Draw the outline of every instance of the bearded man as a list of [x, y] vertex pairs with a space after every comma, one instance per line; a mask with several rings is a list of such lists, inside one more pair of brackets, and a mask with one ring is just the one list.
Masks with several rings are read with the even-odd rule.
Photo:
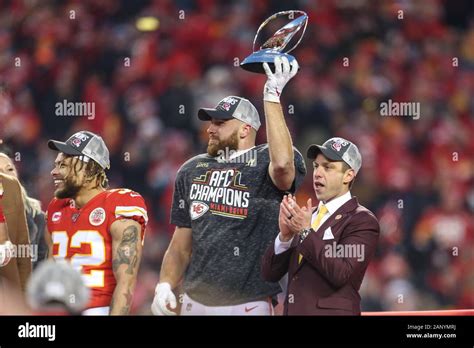
[[258, 112], [249, 100], [235, 96], [226, 97], [213, 109], [199, 109], [198, 116], [200, 120], [211, 121], [207, 130], [209, 137], [207, 153], [196, 156], [185, 162], [177, 173], [170, 222], [177, 227], [163, 260], [159, 282], [156, 287], [154, 300], [151, 309], [155, 315], [174, 315], [177, 303], [174, 291], [183, 280], [184, 295], [181, 300], [181, 315], [269, 315], [273, 314], [272, 301], [281, 290], [279, 284], [265, 281], [260, 274], [261, 259], [266, 248], [277, 236], [279, 204], [286, 192], [295, 192], [306, 172], [302, 155], [293, 147], [291, 136], [286, 124], [279, 98], [284, 86], [298, 72], [298, 65], [296, 61], [290, 65], [286, 58], [276, 58], [274, 73], [264, 64], [268, 78], [264, 92], [264, 105], [266, 122], [267, 144], [255, 145], [256, 136], [261, 124]]
[[[127, 188], [109, 189], [106, 170], [110, 168], [109, 152], [103, 138], [89, 131], [79, 131], [65, 141], [50, 140], [48, 144], [49, 148], [58, 152], [51, 175], [56, 189], [47, 211], [47, 230], [44, 235], [49, 248], [49, 257], [59, 262], [68, 261], [81, 275], [85, 285], [90, 289], [90, 300], [82, 315], [127, 315], [130, 310], [141, 257], [146, 225], [148, 219], [145, 201], [140, 194]], [[75, 295], [71, 293], [61, 297], [74, 299]], [[71, 312], [76, 303], [69, 303]]]

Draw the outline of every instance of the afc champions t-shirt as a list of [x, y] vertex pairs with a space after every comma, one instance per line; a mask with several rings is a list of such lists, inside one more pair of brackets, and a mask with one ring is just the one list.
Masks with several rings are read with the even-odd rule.
[[[224, 161], [219, 157], [212, 157], [207, 154], [198, 155], [184, 163], [177, 174], [171, 214], [171, 223], [179, 227], [192, 228], [192, 252], [191, 259], [184, 278], [184, 290], [192, 299], [209, 306], [218, 306], [235, 305], [262, 299], [279, 293], [281, 290], [278, 284], [264, 281], [260, 274], [261, 259], [266, 249], [279, 232], [278, 223], [279, 206], [285, 192], [278, 189], [273, 183], [268, 172], [270, 160], [268, 144], [262, 144], [247, 151], [234, 159]], [[303, 180], [306, 170], [303, 158], [300, 152], [294, 148], [295, 168], [295, 180], [289, 192], [293, 193]]]

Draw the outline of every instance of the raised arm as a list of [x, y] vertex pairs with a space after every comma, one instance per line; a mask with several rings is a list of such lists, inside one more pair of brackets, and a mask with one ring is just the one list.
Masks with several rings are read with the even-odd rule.
[[290, 189], [295, 178], [295, 171], [293, 147], [291, 136], [286, 123], [280, 101], [280, 96], [283, 89], [286, 84], [298, 71], [298, 64], [295, 59], [291, 65], [285, 57], [281, 58], [277, 57], [275, 60], [275, 73], [271, 71], [267, 63], [264, 63], [264, 68], [268, 78], [264, 88], [264, 106], [266, 123], [267, 141], [269, 145], [270, 161], [269, 169], [269, 174], [273, 182], [280, 190], [285, 191]]
[[113, 263], [113, 270], [117, 284], [111, 301], [110, 310], [110, 315], [127, 315], [130, 310], [134, 288], [136, 283], [137, 277], [142, 251], [142, 239], [141, 232], [142, 226], [137, 222], [131, 219], [122, 219], [114, 222], [111, 226]]

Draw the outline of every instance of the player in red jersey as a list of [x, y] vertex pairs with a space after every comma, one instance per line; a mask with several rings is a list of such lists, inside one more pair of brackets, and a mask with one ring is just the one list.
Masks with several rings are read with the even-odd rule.
[[56, 188], [55, 197], [49, 204], [47, 212], [47, 229], [46, 238], [50, 247], [50, 255], [57, 261], [67, 260], [82, 273], [84, 282], [91, 289], [91, 298], [84, 315], [128, 314], [136, 281], [141, 255], [145, 228], [147, 221], [146, 205], [140, 194], [128, 189], [107, 190], [108, 183], [105, 172], [110, 166], [108, 149], [100, 136], [88, 131], [81, 131], [76, 133], [65, 142], [50, 140], [47, 145], [58, 152], [52, 174]]

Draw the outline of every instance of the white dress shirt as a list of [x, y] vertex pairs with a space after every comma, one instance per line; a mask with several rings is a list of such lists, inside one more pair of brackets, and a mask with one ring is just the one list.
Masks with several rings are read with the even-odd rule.
[[[319, 202], [318, 209], [312, 214], [311, 225], [316, 218], [320, 207], [324, 204], [326, 207], [328, 211], [322, 218], [319, 227], [333, 214], [343, 205], [349, 201], [352, 197], [350, 191], [348, 192], [326, 203], [324, 203], [321, 201]], [[275, 240], [274, 250], [276, 255], [280, 254], [289, 249], [292, 242], [293, 238], [285, 243], [281, 241], [278, 234]]]

